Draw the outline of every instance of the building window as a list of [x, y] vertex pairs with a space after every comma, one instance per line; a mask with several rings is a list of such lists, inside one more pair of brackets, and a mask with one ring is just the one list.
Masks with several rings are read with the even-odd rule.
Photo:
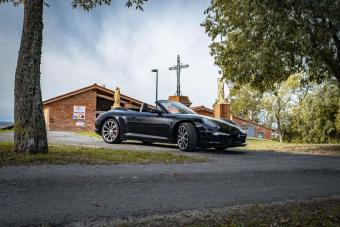
[[262, 132], [258, 132], [257, 134], [257, 138], [262, 139], [264, 138], [264, 133]]

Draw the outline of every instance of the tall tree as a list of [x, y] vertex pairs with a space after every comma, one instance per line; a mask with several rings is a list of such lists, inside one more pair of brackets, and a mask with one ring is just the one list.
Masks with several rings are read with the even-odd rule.
[[294, 120], [299, 119], [300, 127], [296, 127], [298, 131], [301, 135], [301, 141], [308, 143], [319, 143], [340, 142], [340, 130], [337, 126], [339, 123], [337, 118], [340, 113], [340, 90], [334, 83], [334, 81], [329, 81], [319, 86], [312, 92], [305, 96], [301, 103], [299, 113], [295, 115], [297, 119]]
[[216, 65], [220, 66], [227, 80], [240, 84], [248, 83], [262, 91], [274, 88], [276, 83], [284, 82], [291, 74], [303, 71], [308, 73], [310, 80], [321, 82], [330, 77], [336, 78], [337, 84], [340, 88], [340, 0], [320, 0], [316, 1], [304, 0], [212, 0], [210, 6], [206, 11], [207, 17], [203, 24], [208, 35], [212, 38], [211, 53], [215, 58]]
[[246, 119], [254, 121], [259, 122], [261, 110], [262, 96], [262, 94], [256, 90], [253, 89], [248, 85], [240, 87], [236, 86], [232, 86], [229, 91], [230, 102], [231, 104], [231, 109], [233, 113]]
[[[43, 8], [48, 4], [43, 0], [0, 0], [0, 4], [9, 2], [16, 6], [23, 4], [24, 8], [24, 13], [22, 34], [20, 47], [15, 76], [15, 106], [14, 110], [15, 128], [14, 142], [15, 151], [19, 153], [48, 153], [48, 147], [47, 136], [44, 118], [40, 82], [40, 78], [41, 74], [40, 69], [42, 51], [43, 35]], [[80, 7], [87, 11], [99, 5], [110, 5], [111, 0], [73, 0], [71, 3], [73, 8]], [[128, 0], [125, 5], [129, 7], [135, 5], [136, 9], [142, 10], [142, 4], [148, 0]]]
[[264, 93], [264, 98], [261, 106], [265, 111], [268, 114], [269, 122], [274, 123], [279, 135], [280, 142], [283, 142], [285, 134], [290, 131], [288, 129], [292, 121], [291, 116], [292, 109], [298, 104], [296, 100], [299, 99], [297, 95], [294, 95], [294, 93], [301, 93], [300, 90], [303, 89], [300, 85], [301, 76], [298, 74], [294, 74], [289, 77], [285, 82], [275, 84], [275, 88], [268, 92]]

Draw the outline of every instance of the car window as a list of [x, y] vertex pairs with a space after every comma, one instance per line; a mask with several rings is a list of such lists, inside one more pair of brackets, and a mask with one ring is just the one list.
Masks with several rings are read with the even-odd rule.
[[197, 114], [189, 108], [182, 104], [174, 101], [162, 100], [164, 101], [159, 101], [159, 102], [169, 113], [176, 114]]

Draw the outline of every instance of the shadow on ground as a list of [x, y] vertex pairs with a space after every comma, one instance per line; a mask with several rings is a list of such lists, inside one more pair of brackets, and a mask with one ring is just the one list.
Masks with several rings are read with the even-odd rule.
[[[199, 149], [199, 150], [195, 152], [190, 152], [193, 153], [206, 153], [224, 155], [239, 155], [246, 154], [249, 152], [243, 151], [230, 149], [224, 149], [226, 150], [210, 148], [208, 149]], [[124, 141], [126, 142], [122, 142], [122, 144], [136, 145], [148, 147], [160, 147], [164, 148], [175, 149], [179, 151], [180, 152], [179, 148], [174, 144], [162, 144], [158, 143], [148, 144], [144, 144], [140, 142], [136, 141]]]

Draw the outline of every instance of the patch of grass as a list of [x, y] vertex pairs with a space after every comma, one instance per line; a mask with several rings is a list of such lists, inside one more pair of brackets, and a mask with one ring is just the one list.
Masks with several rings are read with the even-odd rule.
[[203, 162], [206, 159], [178, 154], [174, 154], [166, 152], [133, 151], [86, 147], [70, 146], [58, 145], [54, 146], [54, 145], [49, 146], [49, 150], [48, 154], [38, 154], [34, 155], [18, 154], [13, 151], [13, 142], [0, 142], [0, 166], [10, 165], [33, 164], [68, 164], [72, 163], [83, 164], [139, 164], [162, 163], [168, 164], [179, 163]]
[[247, 146], [245, 147], [239, 148], [237, 149], [248, 150], [273, 151], [284, 152], [294, 153], [299, 154], [303, 154], [326, 155], [340, 155], [340, 144], [302, 144], [286, 143], [282, 143], [270, 140], [251, 138], [247, 138]]
[[0, 133], [14, 132], [14, 129], [0, 129]]
[[75, 134], [79, 135], [86, 136], [94, 138], [96, 138], [100, 139], [102, 137], [94, 132], [75, 132]]
[[315, 199], [307, 201], [295, 201], [267, 204], [259, 204], [227, 208], [210, 209], [203, 211], [189, 212], [183, 212], [176, 214], [150, 217], [138, 220], [123, 221], [117, 224], [120, 226], [228, 226], [232, 227], [241, 226], [289, 226], [308, 226], [312, 227], [327, 226], [339, 226], [340, 220], [340, 200], [337, 196], [336, 198], [331, 198]]

